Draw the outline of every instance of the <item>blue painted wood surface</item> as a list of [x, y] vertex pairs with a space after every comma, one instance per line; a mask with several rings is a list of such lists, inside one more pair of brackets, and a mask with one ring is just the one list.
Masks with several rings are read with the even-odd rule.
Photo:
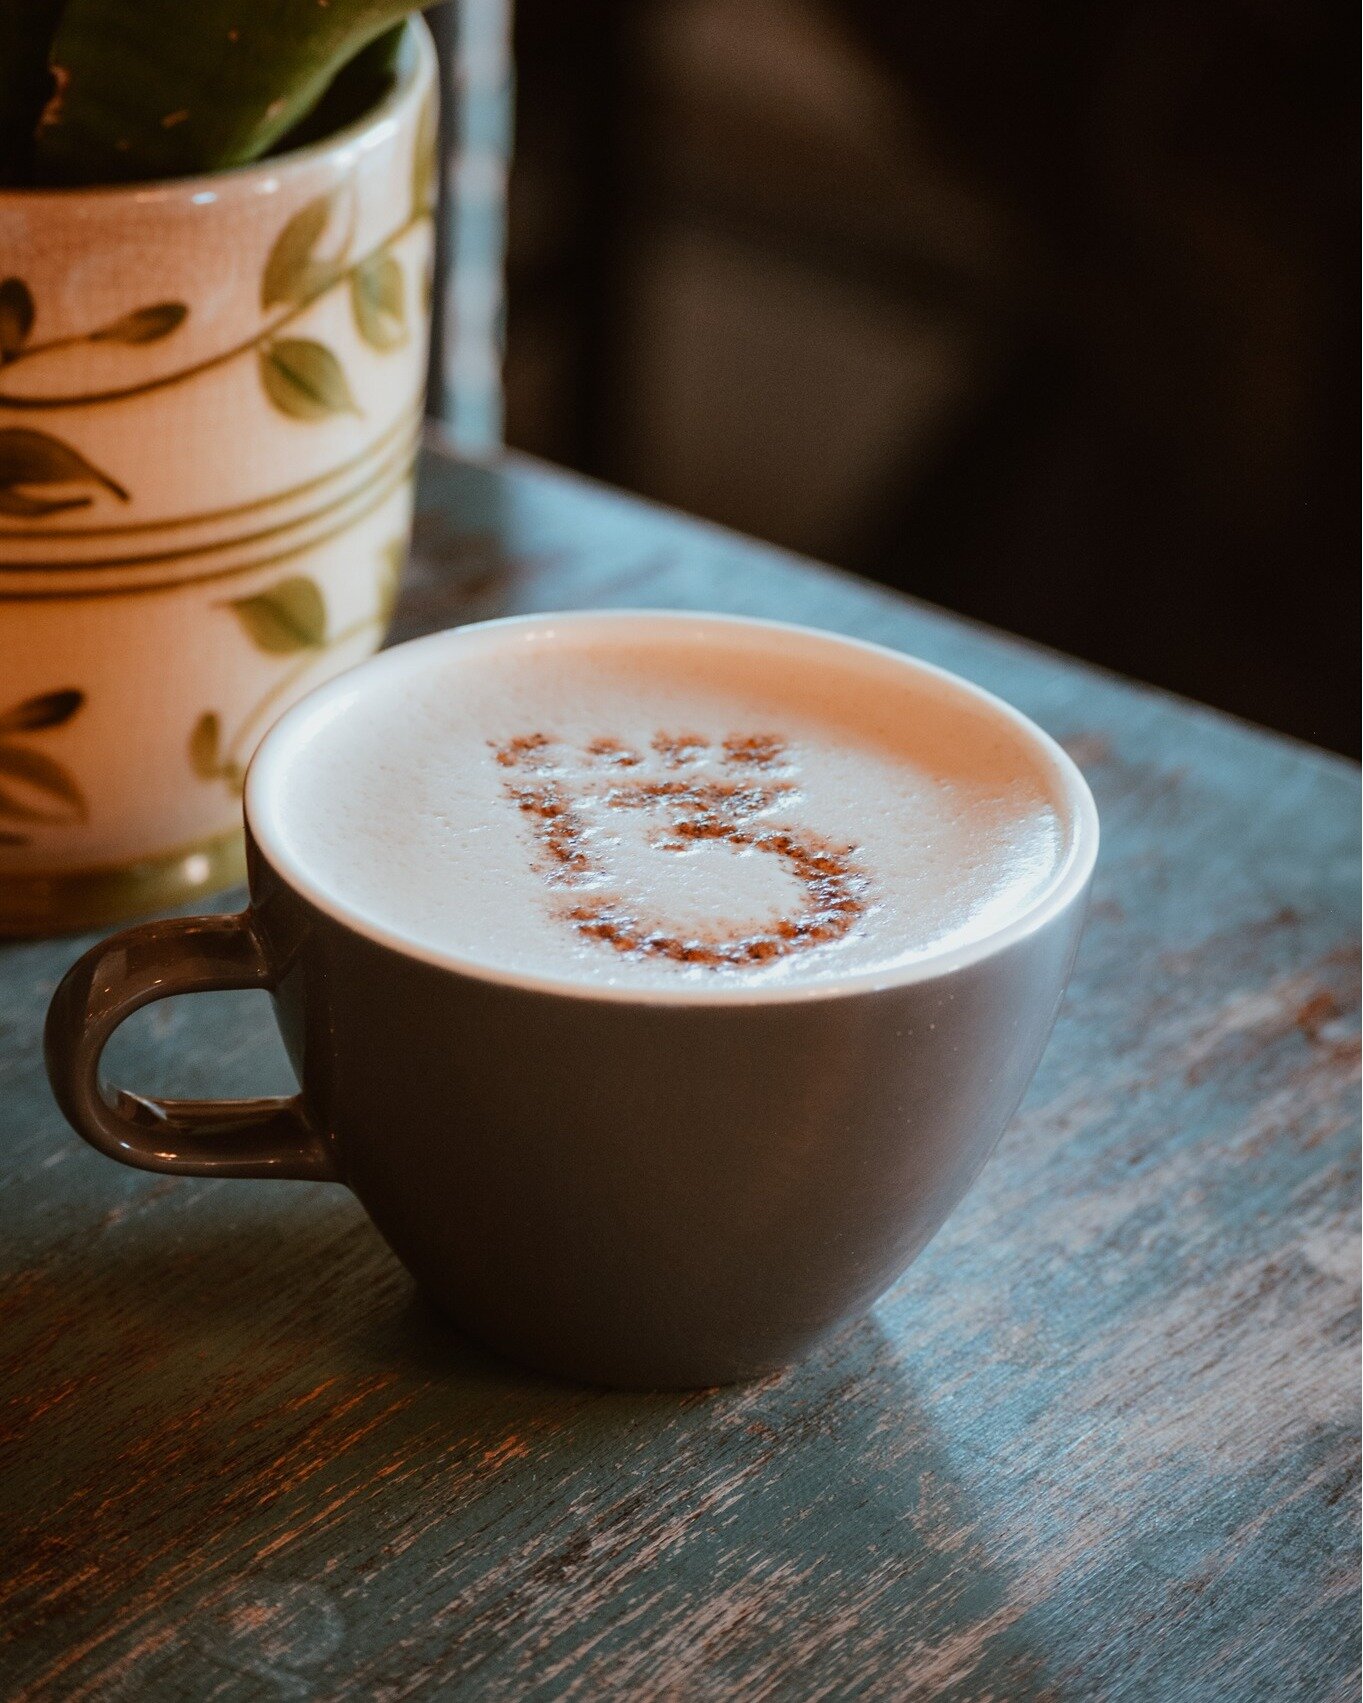
[[[790, 1373], [754, 1387], [682, 1398], [605, 1395], [529, 1377], [475, 1352], [429, 1312], [341, 1188], [161, 1179], [110, 1166], [66, 1129], [44, 1083], [37, 1049], [45, 1000], [82, 940], [0, 947], [0, 1591], [0, 1691], [8, 1698], [929, 1698], [1342, 1699], [1358, 1695], [1357, 773], [1348, 765], [772, 551], [524, 464], [480, 471], [430, 456], [399, 637], [459, 620], [555, 606], [677, 605], [788, 617], [891, 644], [941, 662], [1013, 700], [1064, 741], [1091, 778], [1106, 831], [1094, 906], [1071, 993], [1036, 1084], [982, 1179], [938, 1239], [873, 1313]], [[263, 996], [212, 996], [150, 1008], [117, 1038], [111, 1073], [141, 1089], [203, 1094], [278, 1090], [288, 1077]]]

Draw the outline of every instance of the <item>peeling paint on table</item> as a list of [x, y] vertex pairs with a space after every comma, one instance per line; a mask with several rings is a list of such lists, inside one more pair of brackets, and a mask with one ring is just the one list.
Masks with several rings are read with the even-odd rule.
[[[435, 1317], [340, 1188], [157, 1178], [110, 1166], [64, 1127], [38, 1059], [44, 1003], [83, 940], [0, 947], [0, 1594], [0, 1690], [7, 1699], [498, 1698], [1346, 1699], [1358, 1695], [1357, 772], [1349, 765], [731, 535], [523, 462], [467, 467], [430, 452], [398, 637], [465, 619], [550, 607], [673, 605], [795, 618], [916, 652], [1001, 692], [1058, 736], [1089, 774], [1106, 834], [1089, 927], [1067, 1003], [1033, 1090], [966, 1204], [881, 1305], [798, 1368], [756, 1386], [677, 1398], [615, 1395], [554, 1384], [490, 1360]], [[139, 1014], [110, 1048], [111, 1073], [152, 1092], [272, 1092], [289, 1080], [263, 995], [172, 1001]]]

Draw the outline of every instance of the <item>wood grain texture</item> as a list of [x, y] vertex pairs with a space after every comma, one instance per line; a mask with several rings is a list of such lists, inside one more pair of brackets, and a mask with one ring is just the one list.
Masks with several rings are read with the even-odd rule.
[[[0, 949], [0, 1514], [4, 1518], [0, 1690], [8, 1699], [501, 1698], [1343, 1699], [1357, 1695], [1357, 776], [1352, 767], [769, 550], [524, 464], [465, 469], [430, 455], [399, 636], [461, 620], [555, 606], [676, 605], [787, 617], [891, 644], [947, 665], [1012, 699], [1067, 744], [1095, 788], [1106, 834], [1091, 919], [1068, 1002], [1033, 1089], [983, 1178], [930, 1248], [874, 1312], [797, 1369], [757, 1386], [684, 1398], [617, 1396], [552, 1384], [486, 1359], [433, 1316], [340, 1187], [152, 1178], [104, 1162], [65, 1128], [45, 1086], [37, 1048], [45, 1000], [82, 941]], [[173, 1001], [140, 1014], [111, 1048], [112, 1074], [146, 1091], [277, 1091], [288, 1078], [263, 995]]]

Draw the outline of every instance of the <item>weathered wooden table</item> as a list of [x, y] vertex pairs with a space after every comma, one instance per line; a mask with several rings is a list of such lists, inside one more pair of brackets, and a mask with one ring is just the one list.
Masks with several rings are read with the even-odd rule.
[[[432, 1315], [341, 1188], [158, 1179], [109, 1165], [68, 1132], [49, 1096], [38, 1057], [43, 1006], [79, 940], [0, 949], [0, 1134], [3, 1594], [0, 1691], [6, 1698], [923, 1698], [1340, 1699], [1357, 1696], [1356, 852], [1357, 776], [1350, 766], [769, 550], [523, 463], [477, 471], [432, 456], [398, 637], [467, 619], [554, 606], [675, 605], [789, 617], [921, 653], [1005, 694], [1063, 740], [1091, 778], [1106, 830], [1094, 906], [1069, 1000], [1033, 1091], [968, 1202], [876, 1312], [780, 1379], [691, 1398], [622, 1396], [557, 1385], [486, 1359]], [[288, 1080], [263, 994], [153, 1006], [120, 1034], [111, 1068], [145, 1090], [255, 1093]]]

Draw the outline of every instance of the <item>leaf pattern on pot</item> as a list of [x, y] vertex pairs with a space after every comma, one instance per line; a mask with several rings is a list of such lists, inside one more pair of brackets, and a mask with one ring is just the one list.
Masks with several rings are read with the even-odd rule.
[[435, 203], [438, 184], [438, 110], [433, 90], [424, 99], [419, 114], [415, 134], [411, 186], [411, 204], [410, 215], [414, 220], [431, 211]]
[[326, 643], [326, 610], [322, 594], [315, 581], [305, 576], [295, 576], [281, 581], [264, 591], [229, 601], [229, 606], [256, 647], [269, 654], [282, 655], [319, 647]]
[[219, 773], [220, 720], [216, 713], [210, 711], [201, 715], [191, 733], [189, 744], [189, 752], [191, 767], [200, 778], [207, 780], [215, 779]]
[[314, 251], [331, 217], [335, 202], [334, 194], [326, 194], [309, 201], [287, 221], [271, 248], [262, 276], [261, 305], [265, 309], [282, 304], [302, 304], [337, 275], [338, 262], [315, 260]]
[[163, 302], [136, 309], [111, 323], [89, 334], [89, 341], [136, 345], [154, 342], [169, 335], [179, 327], [188, 316], [189, 310], [185, 304], [177, 302]]
[[198, 777], [205, 781], [223, 780], [235, 792], [240, 793], [244, 776], [244, 768], [221, 750], [221, 722], [216, 712], [209, 711], [200, 716], [190, 735], [188, 751], [191, 768]]
[[[0, 713], [0, 820], [45, 826], [63, 826], [85, 821], [89, 813], [84, 796], [68, 770], [48, 754], [28, 744], [17, 743], [9, 736], [51, 730], [68, 722], [84, 704], [85, 694], [77, 688], [67, 688], [29, 697]], [[26, 845], [30, 836], [7, 829], [0, 831], [0, 845]]]
[[64, 767], [40, 751], [17, 745], [0, 745], [0, 814], [35, 822], [82, 821], [86, 816], [85, 801], [77, 785]]
[[71, 446], [46, 433], [27, 427], [0, 427], [0, 513], [25, 517], [39, 517], [91, 504], [89, 493], [62, 497], [38, 495], [25, 487], [37, 487], [94, 485], [105, 489], [121, 501], [128, 501], [128, 492], [109, 475], [95, 466]]
[[405, 342], [407, 334], [404, 277], [400, 263], [390, 252], [380, 252], [359, 264], [351, 274], [351, 304], [357, 328], [366, 342], [380, 351], [392, 350]]
[[18, 732], [31, 732], [59, 726], [72, 718], [85, 702], [85, 693], [79, 689], [69, 688], [33, 696], [0, 713], [0, 735]]
[[279, 411], [295, 419], [314, 422], [342, 413], [359, 413], [344, 372], [335, 354], [326, 346], [310, 339], [288, 338], [271, 341], [261, 349], [259, 357], [261, 377], [267, 396]]
[[[291, 419], [316, 423], [342, 413], [362, 414], [335, 350], [311, 338], [280, 336], [283, 327], [335, 288], [347, 287], [359, 337], [380, 353], [396, 349], [409, 341], [406, 279], [402, 263], [391, 248], [413, 223], [428, 217], [435, 184], [436, 107], [429, 99], [419, 117], [413, 157], [413, 206], [406, 221], [369, 253], [351, 262], [357, 203], [354, 185], [312, 198], [288, 218], [273, 243], [260, 276], [262, 309], [284, 308], [247, 340], [173, 371], [156, 373], [120, 387], [88, 393], [0, 394], [0, 407], [64, 408], [96, 403], [113, 403], [186, 381], [207, 370], [254, 354], [262, 386], [272, 407]], [[11, 275], [0, 281], [0, 368], [82, 345], [142, 346], [162, 340], [183, 326], [192, 309], [184, 301], [159, 301], [136, 308], [97, 328], [35, 341], [31, 336], [38, 310], [26, 282]], [[31, 484], [99, 484], [125, 502], [129, 493], [72, 449], [45, 434], [14, 428], [0, 432], [0, 513], [32, 519], [91, 505], [90, 493], [53, 494], [21, 488]], [[327, 243], [333, 254], [317, 253], [342, 204], [347, 208], [345, 227]], [[45, 446], [45, 472], [21, 477], [15, 462], [35, 463], [38, 443]], [[418, 287], [429, 310], [431, 275], [429, 264]]]
[[0, 364], [13, 359], [30, 335], [35, 315], [34, 300], [26, 284], [16, 277], [6, 277], [0, 284]]
[[220, 717], [214, 710], [201, 713], [190, 732], [187, 749], [190, 766], [203, 781], [221, 780], [240, 795], [250, 754], [270, 723], [334, 651], [361, 638], [371, 641], [370, 649], [379, 644], [392, 611], [407, 550], [406, 535], [398, 535], [380, 549], [374, 610], [329, 633], [325, 598], [314, 579], [294, 575], [250, 596], [228, 600], [219, 606], [231, 611], [252, 643], [268, 655], [294, 659], [277, 673], [272, 683], [226, 739]]
[[385, 628], [391, 618], [396, 603], [401, 577], [407, 554], [407, 543], [405, 538], [397, 537], [382, 547], [380, 554], [381, 566], [377, 584], [377, 598], [376, 619]]

